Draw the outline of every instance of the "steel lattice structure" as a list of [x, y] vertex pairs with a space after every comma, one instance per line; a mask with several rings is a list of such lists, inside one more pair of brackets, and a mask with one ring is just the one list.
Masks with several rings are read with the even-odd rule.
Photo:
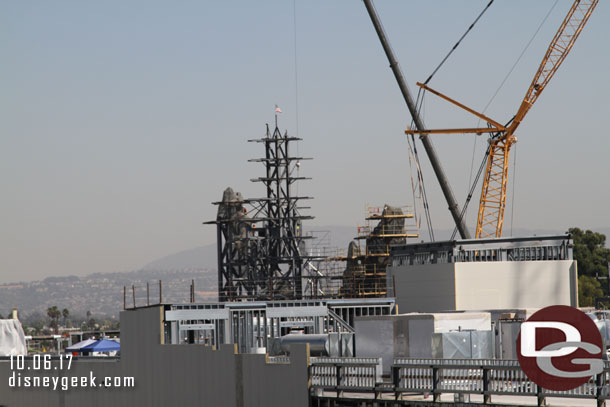
[[266, 192], [265, 198], [243, 199], [240, 194], [229, 188], [225, 191], [222, 201], [213, 203], [219, 206], [217, 220], [205, 223], [217, 225], [218, 264], [218, 292], [220, 301], [234, 301], [248, 299], [299, 299], [303, 297], [303, 271], [309, 259], [305, 250], [305, 241], [312, 236], [303, 236], [302, 221], [314, 218], [300, 214], [300, 201], [312, 198], [297, 195], [295, 185], [298, 181], [310, 179], [298, 176], [298, 169], [301, 161], [310, 159], [291, 155], [291, 144], [302, 139], [288, 136], [287, 131], [282, 135], [277, 124], [277, 115], [273, 133], [267, 124], [266, 137], [247, 141], [264, 144], [265, 157], [248, 161], [263, 163], [266, 175], [250, 180], [264, 185]]

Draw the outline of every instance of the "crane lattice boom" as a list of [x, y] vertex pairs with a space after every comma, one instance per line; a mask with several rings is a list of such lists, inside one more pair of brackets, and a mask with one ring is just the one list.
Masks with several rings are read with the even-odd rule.
[[510, 126], [504, 131], [491, 138], [488, 160], [480, 201], [475, 238], [481, 238], [502, 237], [502, 232], [505, 207], [510, 147], [517, 141], [513, 135], [525, 116], [542, 92], [568, 54], [599, 0], [576, 0], [572, 6], [547, 50], [522, 103]]
[[[523, 119], [556, 72], [572, 48], [574, 43], [583, 29], [599, 0], [576, 0], [572, 6], [552, 41], [515, 116], [507, 127], [502, 126], [489, 118], [434, 90], [418, 82], [419, 86], [462, 108], [487, 122], [489, 127], [484, 128], [462, 129], [426, 130], [425, 133], [491, 133], [489, 152], [480, 200], [475, 238], [482, 238], [501, 237], [503, 225], [507, 185], [510, 147], [517, 141], [514, 134]], [[407, 130], [405, 134], [417, 134], [423, 132], [416, 130]]]

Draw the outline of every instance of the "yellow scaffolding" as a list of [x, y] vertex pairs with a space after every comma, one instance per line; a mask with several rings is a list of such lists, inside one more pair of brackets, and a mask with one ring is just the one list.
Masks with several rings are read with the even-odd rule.
[[387, 293], [387, 279], [386, 270], [389, 260], [391, 245], [406, 242], [406, 239], [419, 237], [419, 233], [410, 233], [409, 229], [417, 229], [416, 225], [407, 221], [416, 219], [410, 206], [393, 207], [386, 205], [382, 207], [367, 206], [365, 210], [365, 218], [366, 224], [358, 226], [356, 240], [358, 244], [358, 249], [351, 257], [347, 256], [339, 260], [347, 262], [347, 267], [343, 275], [343, 284], [341, 290], [341, 296], [350, 298], [357, 297], [385, 297]]

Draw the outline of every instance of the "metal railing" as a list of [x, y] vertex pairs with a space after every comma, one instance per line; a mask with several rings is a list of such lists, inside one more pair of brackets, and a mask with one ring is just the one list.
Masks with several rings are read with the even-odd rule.
[[336, 391], [339, 398], [345, 390], [366, 392], [375, 391], [376, 386], [381, 380], [382, 369], [381, 358], [338, 357], [318, 357], [310, 359], [309, 374], [310, 382], [312, 388], [324, 390]]
[[271, 356], [267, 354], [266, 359], [267, 364], [290, 364], [291, 362], [290, 357], [288, 356]]
[[[349, 332], [354, 333], [355, 329], [350, 325], [339, 315], [331, 309], [329, 307], [328, 312], [328, 318], [326, 319], [327, 327], [333, 326], [333, 332]], [[332, 325], [331, 322], [331, 318], [332, 320]]]
[[539, 387], [526, 376], [516, 360], [474, 359], [395, 359], [391, 369], [390, 381], [383, 381], [381, 377], [381, 359], [371, 358], [312, 358], [309, 370], [312, 393], [317, 394], [321, 391], [335, 392], [339, 398], [347, 391], [351, 393], [374, 393], [376, 399], [383, 393], [394, 393], [394, 400], [401, 400], [404, 395], [432, 395], [431, 402], [440, 402], [440, 398], [443, 393], [462, 394], [477, 394], [483, 396], [483, 404], [490, 404], [492, 395], [513, 396], [536, 396], [538, 406], [545, 406], [547, 397], [591, 399], [597, 401], [597, 406], [603, 406], [606, 400], [610, 399], [610, 364], [605, 362], [604, 371], [580, 386], [570, 391], [551, 391]]

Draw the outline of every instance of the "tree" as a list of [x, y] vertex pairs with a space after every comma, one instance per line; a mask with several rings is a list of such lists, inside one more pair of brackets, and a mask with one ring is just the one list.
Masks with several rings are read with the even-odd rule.
[[88, 325], [89, 329], [92, 330], [96, 329], [98, 324], [95, 318], [91, 318], [90, 320], [89, 318]]
[[50, 326], [55, 329], [54, 330], [55, 334], [59, 333], [58, 332], [58, 321], [62, 314], [60, 310], [59, 310], [57, 306], [52, 306], [47, 309], [47, 314], [48, 316], [51, 320]]
[[35, 334], [40, 334], [43, 330], [43, 324], [39, 322], [37, 322], [33, 325], [32, 329], [34, 330]]
[[597, 298], [609, 295], [608, 284], [610, 280], [603, 280], [606, 284], [601, 284], [597, 277], [603, 277], [608, 278], [608, 263], [610, 263], [610, 249], [605, 248], [606, 237], [604, 234], [593, 232], [589, 230], [584, 231], [578, 228], [570, 228], [569, 231], [572, 237], [574, 244], [573, 253], [574, 259], [578, 262], [579, 286], [579, 306], [594, 306], [596, 297]]
[[66, 308], [65, 307], [62, 311], [62, 314], [64, 322], [64, 327], [66, 324], [67, 319], [70, 314], [69, 315], [69, 310]]
[[579, 290], [578, 300], [580, 306], [595, 306], [595, 299], [603, 296], [603, 291], [601, 285], [599, 281], [593, 277], [583, 275], [578, 276], [578, 292]]

